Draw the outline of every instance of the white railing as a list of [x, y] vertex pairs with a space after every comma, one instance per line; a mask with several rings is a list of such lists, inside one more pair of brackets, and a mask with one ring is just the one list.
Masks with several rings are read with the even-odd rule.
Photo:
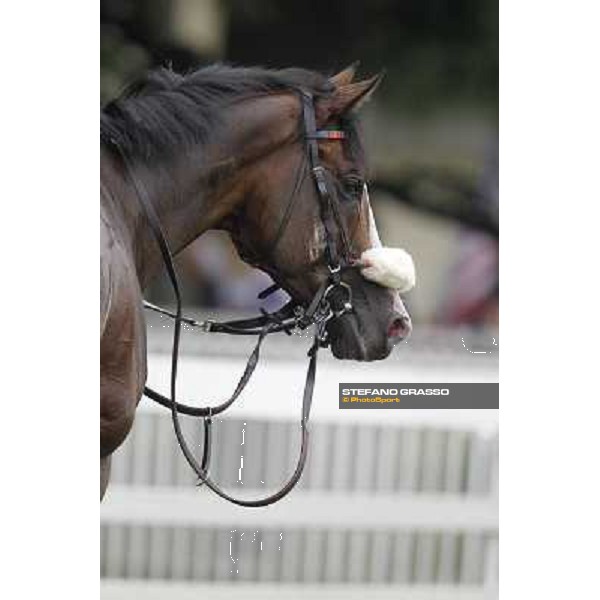
[[229, 505], [215, 495], [209, 494], [199, 495], [195, 489], [177, 488], [114, 486], [103, 505], [101, 513], [102, 522], [107, 524], [204, 527], [228, 527], [233, 524], [245, 529], [276, 528], [318, 528], [381, 531], [397, 529], [417, 529], [421, 531], [455, 531], [475, 533], [485, 531], [494, 532], [498, 526], [498, 506], [494, 500], [455, 496], [400, 494], [388, 494], [384, 495], [311, 492], [292, 494], [282, 501], [263, 509], [251, 509]]

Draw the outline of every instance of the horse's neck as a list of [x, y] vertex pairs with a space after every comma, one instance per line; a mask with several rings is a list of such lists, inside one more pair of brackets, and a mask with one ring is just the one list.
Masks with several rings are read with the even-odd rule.
[[[161, 269], [163, 261], [159, 246], [150, 227], [144, 201], [152, 204], [152, 210], [158, 218], [159, 225], [173, 255], [175, 255], [191, 241], [212, 226], [206, 217], [211, 213], [207, 208], [210, 203], [210, 196], [198, 190], [194, 203], [183, 200], [184, 195], [180, 182], [168, 181], [163, 169], [136, 169], [132, 176], [122, 169], [115, 170], [108, 167], [102, 169], [101, 180], [101, 208], [103, 216], [109, 223], [115, 233], [115, 237], [128, 251], [142, 289], [146, 287]], [[132, 184], [134, 176], [136, 185]]]
[[[254, 162], [288, 141], [295, 130], [294, 117], [281, 111], [282, 98], [261, 99], [256, 110], [248, 103], [235, 109], [226, 121], [232, 124], [217, 147], [204, 146], [202, 153], [189, 152], [179, 163], [140, 169], [136, 174], [158, 216], [163, 233], [174, 255], [209, 229], [222, 228], [222, 224], [245, 200], [247, 193], [244, 178]], [[130, 232], [132, 249], [140, 283], [144, 288], [162, 266], [162, 258], [135, 190], [130, 181], [125, 181], [122, 197], [126, 208], [123, 212]], [[273, 116], [281, 118], [282, 113], [288, 115], [279, 123], [272, 123]], [[260, 135], [267, 130], [268, 135]]]

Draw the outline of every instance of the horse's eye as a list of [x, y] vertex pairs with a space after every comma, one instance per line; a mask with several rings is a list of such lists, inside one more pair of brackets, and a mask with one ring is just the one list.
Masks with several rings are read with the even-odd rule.
[[364, 180], [359, 176], [355, 174], [351, 174], [344, 177], [343, 181], [343, 185], [345, 190], [352, 198], [357, 200], [361, 198], [364, 186]]

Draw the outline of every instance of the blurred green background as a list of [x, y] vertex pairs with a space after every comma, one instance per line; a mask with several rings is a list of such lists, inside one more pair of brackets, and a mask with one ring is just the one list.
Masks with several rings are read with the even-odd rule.
[[224, 60], [237, 64], [256, 64], [268, 67], [300, 66], [327, 72], [359, 59], [366, 72], [387, 69], [387, 78], [380, 100], [398, 110], [422, 115], [437, 110], [475, 110], [492, 119], [496, 117], [498, 88], [497, 3], [492, 0], [361, 0], [356, 1], [278, 0], [103, 0], [101, 4], [102, 40], [102, 94], [104, 101], [114, 96], [128, 79], [150, 66], [168, 63], [182, 71], [201, 64]]

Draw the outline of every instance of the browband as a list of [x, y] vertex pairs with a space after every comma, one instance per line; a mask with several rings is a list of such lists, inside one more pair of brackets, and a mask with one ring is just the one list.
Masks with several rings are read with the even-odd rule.
[[338, 130], [318, 130], [311, 135], [307, 135], [305, 139], [314, 139], [321, 140], [325, 139], [330, 140], [340, 140], [345, 139], [346, 135], [344, 131]]

